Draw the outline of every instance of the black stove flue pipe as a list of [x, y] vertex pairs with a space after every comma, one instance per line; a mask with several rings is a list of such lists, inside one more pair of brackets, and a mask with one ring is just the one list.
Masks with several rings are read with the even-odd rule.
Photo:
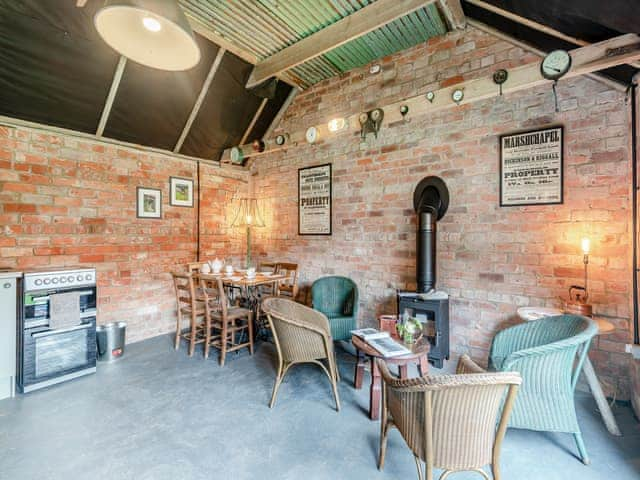
[[436, 222], [443, 217], [447, 210], [449, 202], [449, 193], [445, 183], [440, 177], [430, 176], [420, 181], [414, 192], [414, 206], [417, 216], [416, 255], [416, 276], [418, 293], [426, 293], [435, 288], [436, 282]]

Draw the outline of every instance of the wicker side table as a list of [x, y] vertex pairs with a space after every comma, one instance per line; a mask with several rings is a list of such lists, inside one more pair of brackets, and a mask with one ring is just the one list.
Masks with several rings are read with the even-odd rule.
[[[356, 335], [352, 335], [352, 341], [357, 353], [357, 361], [354, 378], [354, 387], [358, 389], [362, 388], [363, 378], [366, 363], [369, 359], [371, 366], [371, 375], [372, 377], [370, 389], [369, 416], [370, 420], [378, 420], [380, 415], [382, 382], [381, 375], [374, 358], [383, 358], [380, 353], [364, 340]], [[397, 340], [396, 341], [412, 351], [411, 353], [404, 355], [391, 358], [385, 358], [386, 363], [398, 366], [399, 370], [400, 378], [404, 379], [408, 378], [408, 366], [411, 364], [417, 364], [420, 376], [426, 376], [428, 373], [428, 355], [430, 344], [427, 338], [423, 337], [413, 344], [407, 344]]]

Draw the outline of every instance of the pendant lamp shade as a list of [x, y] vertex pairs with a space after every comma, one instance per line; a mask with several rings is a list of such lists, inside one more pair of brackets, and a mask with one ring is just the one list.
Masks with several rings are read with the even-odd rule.
[[98, 32], [106, 43], [122, 55], [138, 63], [161, 70], [174, 71], [187, 70], [197, 65], [200, 59], [200, 51], [190, 26], [184, 13], [175, 0], [107, 0], [104, 6], [95, 14], [94, 23]]

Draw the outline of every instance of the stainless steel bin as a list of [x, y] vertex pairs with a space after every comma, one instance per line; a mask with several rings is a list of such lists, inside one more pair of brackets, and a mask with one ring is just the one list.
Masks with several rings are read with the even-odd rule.
[[98, 359], [100, 361], [113, 361], [119, 358], [124, 354], [126, 330], [126, 321], [96, 326], [97, 351]]

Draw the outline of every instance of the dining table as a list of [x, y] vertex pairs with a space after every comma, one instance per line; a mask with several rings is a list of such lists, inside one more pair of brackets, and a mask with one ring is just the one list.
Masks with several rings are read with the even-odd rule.
[[237, 270], [230, 274], [224, 272], [212, 275], [220, 276], [224, 285], [230, 290], [230, 298], [233, 302], [233, 289], [238, 289], [240, 292], [240, 297], [245, 303], [246, 307], [252, 310], [254, 314], [257, 338], [268, 338], [268, 326], [259, 315], [259, 306], [262, 299], [262, 293], [259, 287], [270, 287], [275, 295], [278, 295], [280, 282], [288, 279], [286, 275], [270, 272], [256, 272], [255, 276], [248, 276], [246, 270]]

